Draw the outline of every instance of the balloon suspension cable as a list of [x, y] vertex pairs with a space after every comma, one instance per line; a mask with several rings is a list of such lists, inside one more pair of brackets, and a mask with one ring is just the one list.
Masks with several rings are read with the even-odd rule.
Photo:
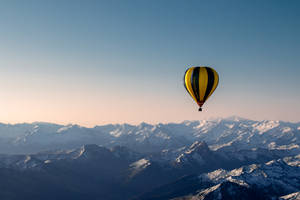
[[201, 106], [198, 111], [202, 111], [202, 110]]

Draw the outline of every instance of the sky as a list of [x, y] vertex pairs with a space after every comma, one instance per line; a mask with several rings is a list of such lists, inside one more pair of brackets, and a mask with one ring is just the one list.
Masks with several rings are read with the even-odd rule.
[[[109, 0], [105, 1], [87, 0], [31, 0], [25, 1], [3, 0], [0, 7], [0, 82], [1, 86], [0, 99], [0, 123], [16, 123], [42, 121], [65, 124], [72, 123], [89, 126], [111, 123], [126, 123], [137, 124], [142, 122], [155, 123], [180, 122], [186, 120], [196, 120], [230, 116], [234, 115], [257, 120], [267, 119], [271, 120], [300, 121], [300, 36], [300, 1], [266, 0], [241, 1], [237, 0], [216, 0], [212, 1], [194, 0], [185, 1], [173, 0]], [[220, 79], [219, 86], [203, 107], [203, 112], [199, 112], [196, 104], [185, 90], [182, 81], [185, 70], [192, 66], [212, 66], [219, 74]]]

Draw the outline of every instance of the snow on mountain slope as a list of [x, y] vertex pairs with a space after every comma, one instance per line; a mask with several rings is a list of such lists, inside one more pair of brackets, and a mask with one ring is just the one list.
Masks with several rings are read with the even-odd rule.
[[280, 126], [279, 121], [261, 121], [263, 122], [258, 122], [252, 125], [253, 129], [257, 131], [259, 134], [263, 134], [263, 133], [268, 131], [279, 126], [279, 124]]
[[261, 200], [266, 198], [262, 198], [256, 194], [253, 194], [251, 190], [249, 187], [232, 182], [228, 181], [227, 181], [203, 190], [196, 195], [192, 195], [185, 197], [181, 197], [173, 199], [176, 200], [225, 200], [229, 199], [244, 200], [251, 200], [255, 199], [256, 200]]
[[268, 162], [264, 164], [254, 164], [229, 171], [221, 169], [205, 174], [198, 176], [202, 180], [211, 182], [217, 185], [223, 182], [228, 181], [236, 183], [240, 185], [249, 187], [254, 185], [258, 188], [263, 188], [268, 190], [274, 192], [274, 196], [277, 192], [279, 194], [283, 193], [288, 194], [299, 190], [300, 186], [300, 156], [283, 159], [273, 160]]
[[[195, 181], [192, 177], [188, 179], [190, 181], [181, 181], [182, 187], [194, 187], [194, 191], [190, 191], [191, 194], [174, 198], [177, 200], [206, 200], [221, 199], [219, 200], [228, 199], [242, 199], [246, 200], [257, 199], [296, 199], [299, 194], [300, 184], [300, 155], [292, 157], [287, 157], [283, 159], [273, 160], [263, 164], [253, 164], [227, 171], [223, 169], [219, 169], [212, 172], [199, 175], [197, 183], [198, 187], [195, 187]], [[176, 188], [178, 186], [174, 185], [172, 186]], [[173, 194], [177, 194], [173, 192]]]
[[278, 199], [282, 200], [299, 200], [300, 198], [300, 192], [297, 192], [293, 193], [283, 196]]
[[130, 177], [134, 177], [134, 176], [142, 171], [146, 168], [151, 165], [151, 162], [148, 160], [144, 158], [141, 159], [136, 161], [131, 164], [130, 165], [130, 169], [129, 169], [131, 172]]

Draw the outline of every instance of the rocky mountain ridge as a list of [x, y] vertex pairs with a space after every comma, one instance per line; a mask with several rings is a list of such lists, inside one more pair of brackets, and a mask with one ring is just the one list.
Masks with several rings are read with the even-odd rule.
[[13, 125], [9, 124], [0, 124], [0, 153], [35, 153], [47, 150], [77, 148], [86, 144], [96, 144], [108, 147], [112, 147], [117, 145], [124, 146], [139, 152], [159, 152], [163, 150], [169, 151], [173, 151], [180, 148], [185, 148], [197, 141], [205, 141], [211, 149], [216, 150], [220, 149], [230, 151], [245, 149], [249, 150], [255, 148], [274, 149], [291, 150], [296, 154], [300, 153], [300, 123], [295, 123], [267, 120], [259, 121], [249, 120], [235, 117], [222, 119], [193, 121], [185, 121], [181, 123], [172, 123], [151, 125], [151, 124], [142, 123], [136, 126], [127, 124], [112, 124], [87, 128], [76, 125], [61, 125], [46, 123], [18, 124]]

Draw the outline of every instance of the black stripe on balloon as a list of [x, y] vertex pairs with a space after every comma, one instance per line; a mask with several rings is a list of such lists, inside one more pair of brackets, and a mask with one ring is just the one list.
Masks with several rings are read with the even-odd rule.
[[203, 100], [206, 101], [206, 100], [208, 97], [208, 96], [210, 93], [213, 87], [215, 79], [214, 74], [211, 68], [207, 67], [204, 68], [206, 69], [208, 76], [208, 81], [206, 90], [205, 95]]
[[191, 79], [192, 77], [192, 88], [196, 98], [198, 102], [200, 101], [199, 86], [199, 72], [200, 68], [199, 67], [195, 67], [192, 74]]

